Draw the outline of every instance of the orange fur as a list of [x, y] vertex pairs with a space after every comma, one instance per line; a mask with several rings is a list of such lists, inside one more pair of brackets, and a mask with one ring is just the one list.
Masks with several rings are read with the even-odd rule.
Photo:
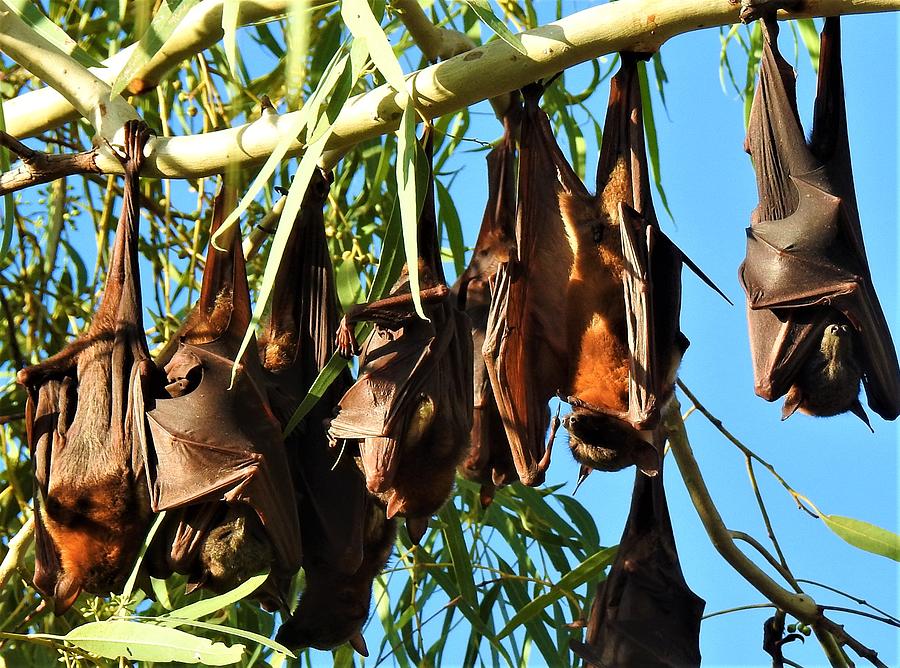
[[612, 178], [600, 196], [587, 200], [564, 193], [560, 195], [560, 207], [575, 260], [572, 267], [566, 295], [569, 350], [576, 352], [572, 361], [569, 393], [594, 405], [621, 411], [627, 410], [629, 362], [623, 280], [624, 268], [616, 200], [622, 196], [622, 178]]

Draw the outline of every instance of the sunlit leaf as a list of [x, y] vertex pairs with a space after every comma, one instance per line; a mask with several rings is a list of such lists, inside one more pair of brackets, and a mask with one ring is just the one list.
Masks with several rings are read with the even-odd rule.
[[527, 55], [527, 51], [518, 36], [511, 32], [503, 20], [497, 17], [490, 5], [489, 0], [465, 0], [466, 3], [485, 24], [501, 39], [511, 46], [522, 55]]
[[154, 618], [157, 623], [172, 627], [187, 626], [213, 631], [246, 639], [273, 650], [288, 657], [295, 658], [295, 654], [279, 643], [257, 633], [243, 629], [225, 625], [198, 621], [194, 619], [182, 619], [170, 616]]
[[105, 67], [102, 63], [94, 58], [80, 47], [61, 27], [52, 21], [38, 9], [39, 5], [29, 0], [0, 0], [0, 4], [5, 4], [27, 24], [61, 51], [75, 59], [79, 63], [87, 67]]
[[820, 517], [831, 530], [844, 540], [857, 548], [895, 560], [900, 562], [900, 535], [867, 522], [846, 517], [834, 515], [821, 514]]
[[237, 587], [226, 593], [196, 602], [170, 612], [162, 617], [177, 618], [181, 620], [195, 620], [213, 613], [249, 596], [265, 582], [269, 574], [266, 572], [250, 578]]
[[223, 42], [226, 59], [233, 74], [237, 73], [238, 67], [237, 32], [239, 24], [240, 6], [241, 0], [223, 0], [222, 18]]
[[228, 645], [192, 635], [176, 629], [145, 623], [117, 620], [87, 623], [72, 630], [64, 637], [67, 641], [83, 650], [105, 658], [115, 659], [120, 657], [135, 661], [169, 662], [174, 661], [192, 664], [200, 663], [217, 666], [226, 665], [240, 661], [245, 649], [243, 645]]

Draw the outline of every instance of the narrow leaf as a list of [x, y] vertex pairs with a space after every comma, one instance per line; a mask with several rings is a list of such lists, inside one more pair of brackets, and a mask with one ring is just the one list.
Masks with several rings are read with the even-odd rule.
[[112, 620], [101, 622], [92, 622], [75, 628], [66, 635], [65, 639], [80, 649], [105, 658], [114, 659], [122, 657], [133, 661], [166, 662], [175, 661], [192, 664], [201, 663], [214, 666], [227, 665], [240, 661], [246, 648], [242, 645], [230, 646], [192, 635], [176, 629], [129, 621]]
[[70, 56], [83, 66], [102, 68], [106, 66], [94, 58], [84, 50], [59, 26], [46, 16], [38, 9], [39, 5], [29, 0], [0, 0], [0, 4], [5, 4], [27, 24], [61, 51]]
[[[0, 238], [0, 262], [6, 256], [9, 250], [15, 223], [14, 216], [14, 204], [13, 195], [10, 193], [3, 196], [3, 211], [2, 238]], [[0, 172], [6, 172], [10, 170], [11, 164], [9, 153], [5, 147], [0, 147]], [[0, 130], [5, 132], [6, 128], [2, 102], [0, 102]]]
[[485, 24], [501, 39], [511, 46], [522, 55], [527, 55], [527, 51], [518, 36], [511, 32], [503, 20], [497, 17], [494, 13], [488, 0], [465, 0], [466, 3]]
[[617, 548], [613, 547], [603, 549], [590, 556], [569, 572], [555, 585], [547, 592], [533, 599], [520, 609], [501, 631], [498, 635], [498, 640], [502, 640], [520, 626], [542, 612], [547, 607], [563, 596], [565, 592], [569, 592], [598, 575], [602, 569], [611, 563], [615, 555]]
[[821, 514], [821, 518], [830, 529], [845, 541], [859, 549], [900, 561], [900, 535], [867, 522], [842, 516]]
[[258, 633], [239, 628], [188, 619], [181, 619], [167, 616], [163, 617], [155, 618], [155, 621], [166, 626], [176, 627], [184, 625], [213, 631], [224, 634], [240, 637], [251, 641], [289, 657], [296, 658], [295, 654], [279, 643]]
[[638, 69], [642, 101], [643, 121], [647, 144], [647, 150], [654, 182], [662, 204], [670, 218], [674, 219], [668, 203], [666, 194], [662, 184], [662, 178], [660, 164], [659, 149], [652, 103], [648, 83], [645, 63], [640, 61]]
[[222, 23], [224, 48], [225, 56], [231, 70], [232, 74], [235, 79], [238, 71], [238, 60], [237, 41], [236, 37], [238, 28], [241, 0], [224, 0], [223, 4]]
[[417, 230], [418, 226], [418, 210], [416, 196], [416, 177], [417, 140], [415, 132], [415, 110], [411, 104], [404, 110], [400, 127], [397, 131], [397, 149], [396, 168], [404, 247], [409, 280], [409, 285], [415, 309], [420, 318], [427, 319], [421, 304], [418, 265]]
[[213, 613], [236, 602], [245, 598], [251, 594], [265, 582], [269, 574], [267, 572], [252, 577], [234, 589], [226, 593], [185, 606], [161, 616], [167, 618], [176, 618], [182, 620], [193, 620]]

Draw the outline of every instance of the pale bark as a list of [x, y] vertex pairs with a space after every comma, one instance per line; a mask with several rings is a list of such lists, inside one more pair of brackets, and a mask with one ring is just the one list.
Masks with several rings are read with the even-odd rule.
[[[424, 118], [434, 118], [508, 92], [572, 66], [612, 52], [624, 50], [653, 51], [675, 35], [737, 22], [740, 7], [730, 0], [620, 0], [584, 10], [519, 35], [528, 55], [520, 54], [500, 39], [409, 75], [406, 79], [418, 111]], [[266, 160], [290, 121], [290, 113], [276, 119], [264, 118], [243, 126], [200, 135], [156, 139], [144, 175], [177, 178], [208, 176], [222, 171], [226, 165], [249, 166]], [[395, 130], [402, 114], [393, 89], [386, 85], [352, 98], [340, 113], [327, 148], [330, 152], [343, 150], [361, 141]], [[900, 10], [900, 0], [807, 0], [801, 12], [779, 12], [779, 19], [891, 11]], [[121, 173], [121, 165], [111, 154], [98, 155], [98, 166], [103, 172]], [[299, 154], [303, 147], [296, 141], [287, 155]]]

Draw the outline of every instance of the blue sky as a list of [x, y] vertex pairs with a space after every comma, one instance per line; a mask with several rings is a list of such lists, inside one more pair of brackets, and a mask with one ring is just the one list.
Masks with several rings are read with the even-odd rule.
[[[810, 498], [823, 512], [862, 519], [897, 532], [897, 426], [872, 415], [875, 436], [856, 418], [846, 415], [824, 420], [798, 414], [782, 424], [779, 403], [770, 404], [754, 396], [746, 329], [744, 298], [736, 273], [745, 251], [745, 229], [757, 200], [752, 166], [744, 151], [743, 104], [731, 88], [723, 90], [719, 78], [720, 35], [715, 29], [678, 36], [661, 48], [670, 83], [666, 87], [667, 114], [656, 106], [662, 177], [674, 219], [669, 219], [656, 199], [662, 227], [736, 303], [732, 308], [685, 271], [682, 328], [692, 343], [681, 368], [681, 378], [726, 427], [775, 468], [795, 489]], [[895, 339], [899, 336], [897, 285], [897, 131], [898, 127], [897, 16], [887, 14], [845, 17], [842, 26], [845, 82], [853, 164], [862, 222], [874, 281]], [[784, 489], [759, 466], [756, 475], [794, 576], [827, 583], [896, 614], [898, 603], [898, 563], [850, 547], [817, 520], [798, 510]], [[689, 585], [707, 601], [707, 613], [760, 602], [765, 599], [735, 573], [712, 547], [691, 504], [673, 461], [667, 462], [666, 486], [682, 564]], [[691, 442], [710, 491], [728, 527], [749, 533], [765, 543], [766, 533], [749, 484], [743, 456], [696, 412], [687, 422]], [[772, 610], [751, 610], [704, 621], [700, 642], [705, 666], [768, 666], [768, 656], [761, 651], [762, 625]], [[596, 517], [604, 544], [617, 543], [627, 514], [632, 474], [593, 474], [577, 494]], [[877, 649], [887, 665], [900, 665], [897, 630], [856, 616], [835, 615], [861, 642]], [[797, 65], [799, 106], [806, 130], [810, 125], [816, 77], [804, 48], [795, 60], [791, 31], [782, 27], [783, 54]], [[484, 201], [484, 167], [469, 167], [459, 175], [453, 189], [474, 201]], [[815, 638], [791, 645], [785, 655], [808, 667], [826, 664]], [[560, 447], [548, 475], [548, 484], [575, 480], [578, 470], [565, 448]], [[482, 212], [461, 210], [468, 239], [473, 239]], [[848, 600], [810, 586], [819, 603], [852, 606]], [[601, 119], [607, 94], [605, 86], [589, 103]], [[485, 138], [499, 135], [498, 131], [473, 126], [468, 134]], [[596, 167], [596, 147], [589, 147], [588, 174]], [[564, 14], [584, 8], [588, 4], [565, 2]], [[584, 66], [566, 75], [574, 83]]]

